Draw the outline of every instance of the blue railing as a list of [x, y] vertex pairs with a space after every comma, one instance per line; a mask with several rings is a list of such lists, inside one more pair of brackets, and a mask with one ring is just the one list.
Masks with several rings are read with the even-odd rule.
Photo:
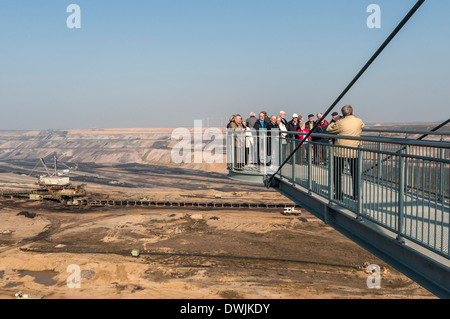
[[336, 205], [355, 213], [358, 218], [368, 220], [396, 234], [398, 242], [409, 240], [449, 259], [450, 255], [449, 250], [450, 235], [449, 228], [450, 200], [450, 143], [446, 141], [448, 133], [431, 134], [436, 140], [415, 140], [404, 138], [386, 138], [379, 136], [345, 137], [345, 138], [358, 140], [360, 145], [356, 148], [338, 146], [333, 143], [336, 135], [318, 134], [311, 134], [312, 139], [320, 138], [326, 142], [308, 141], [293, 154], [289, 161], [284, 162], [296, 147], [302, 134], [297, 132], [263, 131], [236, 131], [228, 130], [227, 135], [227, 161], [229, 170], [235, 174], [251, 176], [261, 176], [266, 179], [278, 170], [276, 177], [311, 194], [319, 195], [329, 201], [330, 205]]

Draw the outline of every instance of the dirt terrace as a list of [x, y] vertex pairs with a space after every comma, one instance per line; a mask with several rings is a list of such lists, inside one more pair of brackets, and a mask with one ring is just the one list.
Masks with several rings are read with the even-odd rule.
[[[279, 209], [226, 209], [155, 207], [85, 207], [69, 206], [50, 201], [38, 202], [22, 199], [2, 198], [0, 202], [0, 298], [13, 298], [17, 292], [53, 299], [72, 298], [154, 298], [162, 299], [183, 298], [250, 298], [255, 299], [304, 298], [314, 299], [353, 298], [435, 298], [433, 295], [304, 210], [297, 216], [284, 216]], [[86, 183], [89, 199], [138, 200], [144, 198], [157, 201], [215, 201], [249, 203], [281, 203], [290, 201], [278, 193], [263, 186], [229, 180], [221, 170], [221, 166], [209, 171], [202, 171], [192, 168], [131, 163], [121, 164], [83, 163], [70, 175], [75, 184]], [[0, 190], [23, 190], [32, 188], [40, 171], [32, 158], [0, 161]], [[371, 289], [367, 287], [368, 274], [364, 270], [370, 263], [381, 266], [381, 289]], [[80, 288], [70, 288], [74, 274], [73, 265], [79, 270]], [[132, 249], [139, 249], [140, 254], [137, 258], [131, 255]]]
[[[3, 199], [0, 204], [0, 298], [13, 298], [18, 291], [48, 298], [261, 298], [434, 298], [431, 294], [302, 209], [300, 216], [284, 216], [277, 210], [250, 211], [197, 209], [189, 210], [166, 208], [86, 208], [62, 206], [58, 203]], [[363, 269], [369, 264], [379, 264], [382, 270], [381, 289], [367, 289], [368, 274]], [[69, 265], [78, 265], [80, 272], [80, 288], [69, 288], [67, 280], [71, 274]], [[140, 249], [139, 258], [131, 255], [132, 249]]]

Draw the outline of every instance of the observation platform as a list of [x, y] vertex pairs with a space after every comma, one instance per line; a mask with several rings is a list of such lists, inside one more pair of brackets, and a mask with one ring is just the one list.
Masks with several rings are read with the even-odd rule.
[[[385, 131], [366, 130], [361, 137], [344, 137], [359, 140], [361, 145], [357, 148], [340, 147], [340, 152], [346, 151], [357, 155], [353, 160], [334, 155], [338, 147], [333, 143], [336, 135], [312, 134], [313, 138], [328, 138], [330, 143], [307, 142], [297, 150], [298, 141], [292, 131], [281, 135], [279, 131], [259, 133], [228, 130], [227, 135], [227, 161], [230, 179], [264, 184], [275, 189], [378, 257], [398, 270], [440, 298], [450, 298], [450, 254], [449, 250], [450, 236], [450, 133], [425, 132], [429, 136], [429, 140], [417, 140], [406, 137], [424, 132], [392, 132], [395, 137], [386, 137]], [[337, 167], [342, 167], [342, 171], [337, 171]], [[341, 192], [334, 192], [337, 187]]]

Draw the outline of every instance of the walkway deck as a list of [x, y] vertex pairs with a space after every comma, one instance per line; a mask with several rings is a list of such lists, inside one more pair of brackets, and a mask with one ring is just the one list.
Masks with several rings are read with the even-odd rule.
[[[312, 180], [308, 180], [308, 165], [295, 164], [294, 170], [291, 164], [286, 164], [281, 171], [281, 176], [291, 176], [294, 171], [294, 178], [285, 179], [294, 187], [301, 186], [309, 188], [315, 193], [332, 203], [354, 212], [359, 216], [366, 218], [385, 227], [390, 231], [397, 232], [399, 225], [399, 192], [397, 188], [373, 182], [369, 179], [361, 179], [361, 186], [362, 194], [360, 203], [352, 198], [351, 192], [341, 200], [336, 200], [330, 197], [329, 176], [329, 170], [327, 166], [321, 165], [312, 165], [311, 170]], [[403, 202], [403, 214], [404, 220], [401, 233], [403, 237], [432, 248], [437, 252], [445, 256], [449, 256], [449, 226], [450, 204], [448, 200], [432, 200], [416, 192], [405, 192]], [[235, 172], [239, 174], [253, 175], [260, 178], [275, 172], [274, 167], [252, 165]], [[351, 189], [349, 173], [347, 178], [343, 177], [342, 186], [345, 191]]]

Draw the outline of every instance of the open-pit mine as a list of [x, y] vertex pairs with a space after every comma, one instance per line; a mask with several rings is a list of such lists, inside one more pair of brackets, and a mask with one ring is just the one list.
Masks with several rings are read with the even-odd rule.
[[[0, 298], [149, 298], [156, 299], [189, 298], [255, 298], [259, 299], [302, 298], [435, 298], [430, 293], [281, 195], [260, 185], [234, 181], [227, 177], [226, 163], [200, 164], [174, 164], [169, 153], [177, 141], [171, 139], [172, 129], [93, 129], [87, 130], [33, 131], [0, 131], [0, 294]], [[37, 181], [50, 174], [56, 177], [68, 176], [71, 186], [83, 185], [83, 194], [70, 198], [56, 198], [52, 196], [35, 196], [42, 187]], [[367, 266], [378, 264], [381, 270], [381, 288], [369, 289]]]

